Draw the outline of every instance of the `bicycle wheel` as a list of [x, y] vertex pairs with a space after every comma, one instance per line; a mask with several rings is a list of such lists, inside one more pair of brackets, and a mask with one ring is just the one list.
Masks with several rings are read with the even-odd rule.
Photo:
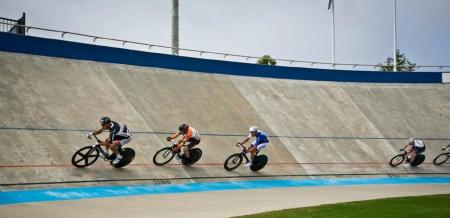
[[440, 165], [446, 162], [449, 158], [450, 152], [446, 152], [441, 154], [440, 154], [434, 158], [433, 163], [433, 164], [438, 166], [439, 165]]
[[127, 165], [133, 161], [135, 156], [135, 151], [131, 148], [124, 148], [120, 150], [120, 153], [123, 157], [121, 161], [119, 163], [115, 164], [111, 163], [114, 161], [110, 161], [110, 163], [113, 167], [118, 168], [119, 168], [123, 167]]
[[390, 163], [389, 161], [390, 166], [395, 167], [402, 163], [405, 160], [405, 156], [403, 154], [399, 154], [395, 156], [390, 160]]
[[231, 171], [237, 168], [242, 163], [243, 159], [242, 155], [241, 153], [237, 153], [228, 157], [224, 163], [224, 167], [227, 171]]
[[165, 147], [156, 152], [153, 158], [153, 163], [158, 166], [161, 166], [166, 164], [172, 160], [174, 158], [175, 154], [172, 150], [172, 148], [170, 147]]
[[253, 163], [250, 167], [251, 170], [253, 171], [257, 171], [263, 168], [267, 164], [268, 158], [266, 155], [259, 155], [254, 157]]
[[411, 166], [417, 166], [423, 163], [425, 159], [425, 155], [421, 154], [418, 154], [414, 160], [413, 162], [412, 160], [411, 164], [410, 162]]
[[74, 166], [78, 168], [82, 168], [88, 166], [92, 164], [98, 159], [99, 155], [99, 151], [95, 148], [91, 146], [87, 146], [80, 149], [73, 154], [71, 161]]
[[187, 166], [191, 165], [195, 163], [201, 158], [202, 154], [202, 150], [198, 148], [194, 148], [190, 150], [190, 154], [189, 159], [184, 158], [181, 162], [185, 165]]

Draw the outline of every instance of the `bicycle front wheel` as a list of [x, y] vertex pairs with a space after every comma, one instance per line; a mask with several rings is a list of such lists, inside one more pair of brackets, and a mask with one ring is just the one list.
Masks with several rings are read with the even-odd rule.
[[165, 147], [156, 152], [153, 158], [153, 163], [158, 166], [161, 166], [166, 164], [172, 160], [174, 158], [175, 154], [172, 150], [172, 147]]
[[438, 166], [439, 165], [440, 165], [446, 162], [449, 158], [450, 153], [448, 152], [444, 153], [443, 153], [435, 157], [434, 161], [433, 159], [433, 164]]
[[72, 164], [76, 167], [81, 168], [88, 166], [92, 164], [97, 160], [99, 156], [99, 152], [95, 147], [91, 146], [88, 146], [84, 147], [75, 152], [71, 160]]
[[395, 156], [390, 160], [390, 163], [389, 161], [390, 166], [395, 167], [399, 165], [404, 161], [405, 157], [403, 154], [399, 154]]
[[237, 153], [232, 155], [227, 158], [224, 164], [224, 168], [228, 171], [231, 171], [237, 168], [242, 163], [243, 159], [242, 155], [241, 153]]

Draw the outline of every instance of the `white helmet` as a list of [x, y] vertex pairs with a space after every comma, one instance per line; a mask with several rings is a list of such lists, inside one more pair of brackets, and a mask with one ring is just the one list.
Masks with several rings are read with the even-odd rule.
[[258, 131], [258, 127], [256, 126], [251, 126], [249, 129], [250, 132], [254, 132]]
[[415, 140], [415, 138], [409, 138], [408, 140], [409, 144], [412, 144]]

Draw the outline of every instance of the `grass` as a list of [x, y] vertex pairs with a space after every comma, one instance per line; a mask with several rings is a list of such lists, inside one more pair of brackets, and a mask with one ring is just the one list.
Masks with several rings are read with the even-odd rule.
[[240, 216], [240, 218], [269, 218], [278, 217], [287, 218], [291, 217], [302, 218], [369, 218], [373, 217], [412, 218], [422, 218], [420, 217], [431, 218], [450, 217], [450, 194], [443, 195], [418, 196], [382, 199], [333, 204], [284, 210], [268, 212], [245, 216]]

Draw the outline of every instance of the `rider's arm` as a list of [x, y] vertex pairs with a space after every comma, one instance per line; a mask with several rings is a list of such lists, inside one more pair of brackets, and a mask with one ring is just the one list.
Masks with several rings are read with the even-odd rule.
[[450, 144], [448, 144], [447, 147], [447, 149], [450, 148]]
[[406, 144], [403, 149], [405, 149], [403, 150], [409, 153], [412, 152], [413, 149], [411, 149], [415, 146], [408, 144]]
[[178, 132], [176, 133], [169, 137], [172, 139], [176, 139], [180, 134], [180, 132]]
[[248, 142], [251, 138], [252, 137], [248, 137], [244, 139], [240, 144], [244, 144]]
[[91, 133], [94, 135], [97, 135], [103, 132], [103, 130], [101, 127], [100, 129], [95, 130]]

